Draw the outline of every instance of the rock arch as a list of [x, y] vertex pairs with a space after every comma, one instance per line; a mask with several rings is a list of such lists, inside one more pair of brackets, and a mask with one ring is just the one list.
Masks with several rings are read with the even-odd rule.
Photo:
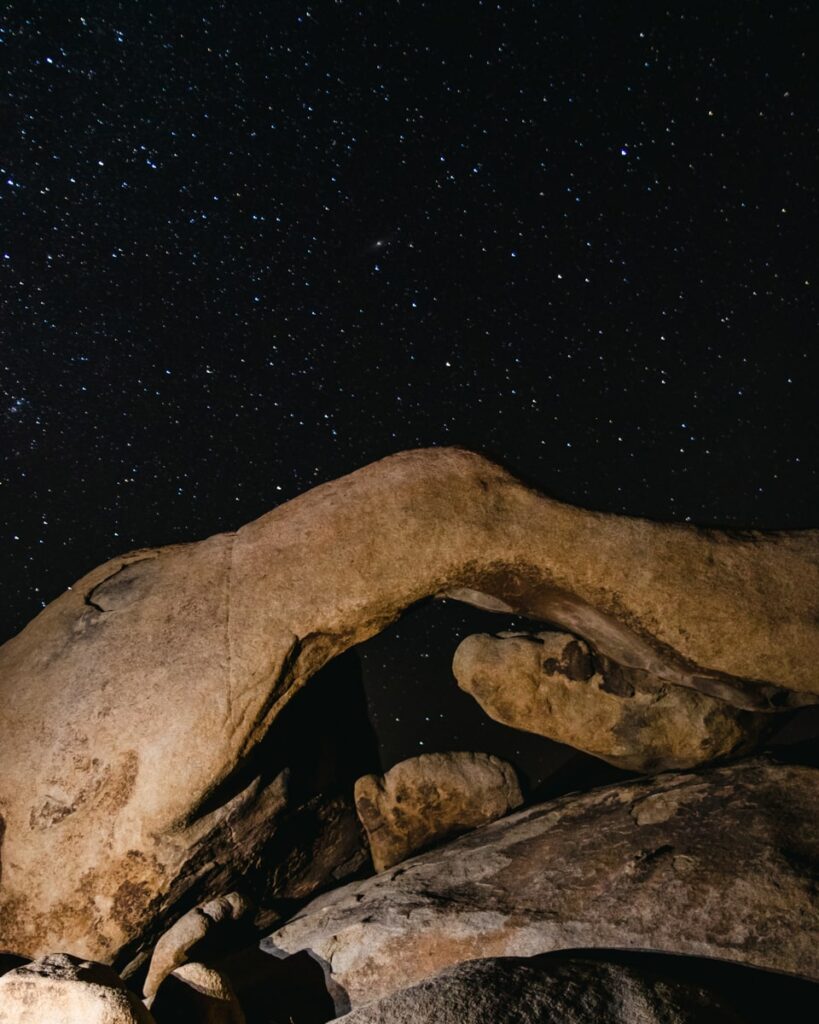
[[377, 632], [420, 599], [441, 595], [551, 623], [581, 636], [612, 661], [751, 710], [771, 710], [819, 702], [819, 532], [737, 535], [587, 512], [544, 498], [483, 457], [463, 450], [442, 448], [400, 453], [308, 492], [237, 531], [194, 543], [131, 553], [96, 568], [55, 601], [0, 650], [0, 812], [6, 823], [0, 896], [0, 944], [31, 956], [54, 948], [114, 962], [147, 942], [149, 927], [165, 928], [193, 898], [214, 895], [258, 855], [288, 804], [286, 769], [263, 786], [257, 777], [223, 803], [217, 797], [248, 761], [292, 696], [332, 657]]

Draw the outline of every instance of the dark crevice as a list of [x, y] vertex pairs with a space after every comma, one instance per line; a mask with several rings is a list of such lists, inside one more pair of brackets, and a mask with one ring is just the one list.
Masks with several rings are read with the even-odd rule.
[[97, 587], [96, 586], [84, 596], [84, 604], [102, 614], [106, 610], [92, 600], [91, 595], [96, 591]]

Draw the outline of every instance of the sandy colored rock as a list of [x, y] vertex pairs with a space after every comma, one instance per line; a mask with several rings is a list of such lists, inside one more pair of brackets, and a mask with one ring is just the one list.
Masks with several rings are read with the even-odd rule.
[[192, 961], [175, 969], [172, 974], [163, 981], [152, 1008], [157, 1024], [242, 1024], [246, 1024], [245, 1014], [229, 980], [223, 972], [212, 966]]
[[278, 955], [306, 950], [323, 962], [338, 1005], [344, 997], [351, 1007], [393, 993], [466, 959], [500, 956], [525, 956], [571, 948], [639, 949], [723, 959], [819, 981], [819, 911], [815, 883], [819, 854], [819, 769], [780, 763], [759, 757], [727, 766], [615, 785], [528, 808], [409, 861], [394, 870], [320, 896], [262, 943]]
[[[143, 953], [190, 906], [237, 888], [238, 879], [256, 872], [254, 898], [284, 895], [274, 864], [289, 863], [288, 892], [300, 889], [298, 873], [314, 863], [300, 848], [338, 850], [324, 859], [326, 884], [351, 855], [340, 838], [325, 842], [286, 824], [300, 806], [304, 829], [316, 818], [307, 805], [327, 790], [295, 795], [294, 762], [320, 758], [318, 732], [283, 757], [292, 733], [278, 727], [285, 707], [316, 671], [341, 652], [380, 631], [411, 605], [429, 596], [453, 598], [547, 622], [581, 636], [614, 661], [746, 707], [764, 710], [815, 702], [819, 693], [819, 533], [735, 534], [585, 512], [542, 497], [479, 455], [451, 448], [401, 453], [310, 491], [237, 531], [192, 544], [131, 552], [92, 570], [0, 649], [0, 832], [0, 944], [30, 956], [55, 948], [121, 965]], [[331, 822], [334, 837], [350, 836], [349, 819], [340, 809]], [[272, 843], [276, 855], [267, 874], [259, 867]], [[286, 832], [290, 846], [275, 845]]]
[[111, 968], [63, 954], [52, 954], [6, 973], [0, 979], [0, 1024], [154, 1024], [154, 1018]]
[[556, 959], [540, 964], [521, 958], [495, 958], [469, 961], [449, 968], [433, 977], [357, 1009], [340, 1019], [346, 1024], [743, 1024], [740, 1018], [724, 1001], [704, 989], [616, 963], [592, 962], [579, 959]]
[[511, 766], [493, 755], [469, 752], [449, 752], [420, 755], [398, 763], [382, 776], [370, 774], [359, 779], [355, 787], [356, 810], [367, 834], [373, 863], [377, 871], [381, 871], [436, 843], [504, 816], [523, 802], [516, 774]]
[[224, 936], [228, 944], [232, 933], [237, 935], [236, 945], [240, 944], [241, 924], [251, 916], [251, 906], [248, 900], [239, 893], [231, 893], [226, 896], [217, 898], [191, 910], [180, 918], [159, 940], [154, 949], [143, 988], [146, 1005], [150, 1007], [162, 982], [166, 976], [189, 961], [197, 959], [207, 952], [209, 939], [211, 948]]
[[623, 769], [650, 772], [692, 767], [721, 758], [749, 753], [778, 724], [777, 716], [746, 711], [691, 688], [669, 685], [640, 670], [625, 668], [597, 654], [585, 642], [569, 634], [550, 632], [527, 634], [502, 632], [496, 635], [477, 634], [466, 637], [456, 649], [452, 670], [460, 688], [474, 697], [489, 716], [508, 726], [541, 735], [584, 751]]

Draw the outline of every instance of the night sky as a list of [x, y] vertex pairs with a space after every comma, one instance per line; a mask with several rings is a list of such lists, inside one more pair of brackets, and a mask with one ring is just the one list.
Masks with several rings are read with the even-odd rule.
[[[119, 552], [232, 530], [303, 491], [390, 453], [415, 446], [459, 444], [487, 453], [552, 496], [586, 507], [698, 523], [783, 528], [817, 526], [816, 88], [811, 3], [630, 4], [380, 0], [372, 3], [96, 2], [6, 3], [0, 29], [0, 310], [0, 521], [3, 579], [0, 639], [8, 638], [82, 573]], [[491, 723], [465, 724], [472, 703], [459, 703], [447, 668], [457, 640], [471, 630], [510, 624], [446, 604], [422, 609], [361, 649], [365, 678], [388, 761], [413, 750], [475, 745], [482, 730], [515, 745], [517, 735]]]

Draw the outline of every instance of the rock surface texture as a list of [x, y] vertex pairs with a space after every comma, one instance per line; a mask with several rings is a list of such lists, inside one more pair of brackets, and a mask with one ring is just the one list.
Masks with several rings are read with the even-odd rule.
[[277, 955], [307, 950], [323, 962], [338, 1005], [356, 1005], [397, 991], [463, 960], [497, 956], [531, 956], [549, 951], [585, 947], [653, 950], [723, 959], [819, 981], [819, 914], [815, 883], [819, 853], [819, 770], [755, 758], [729, 766], [615, 785], [529, 808], [412, 860], [390, 872], [346, 886], [316, 900], [262, 944]]
[[742, 1024], [741, 1019], [726, 1005], [707, 991], [617, 964], [568, 959], [537, 965], [520, 958], [500, 958], [469, 961], [450, 968], [431, 978], [355, 1010], [340, 1019], [346, 1024]]
[[685, 686], [754, 710], [778, 709], [819, 701], [819, 532], [738, 535], [591, 513], [544, 498], [480, 456], [454, 448], [401, 453], [310, 491], [237, 531], [192, 544], [131, 552], [92, 570], [0, 649], [0, 833], [0, 945], [30, 957], [54, 948], [121, 965], [143, 954], [155, 937], [195, 904], [237, 888], [237, 879], [254, 870], [275, 900], [332, 882], [354, 855], [350, 807], [321, 788], [299, 794], [290, 758], [320, 759], [320, 740], [288, 750], [288, 731], [277, 728], [293, 696], [329, 659], [383, 629], [413, 603], [430, 596], [449, 597], [556, 625], [586, 639], [605, 657], [671, 685]]
[[61, 954], [44, 957], [0, 977], [0, 1024], [154, 1024], [154, 1019], [134, 994], [126, 988], [116, 973], [109, 967]]
[[377, 871], [382, 871], [431, 845], [502, 817], [521, 805], [523, 801], [515, 771], [509, 764], [492, 755], [468, 752], [449, 752], [421, 755], [398, 763], [382, 776], [370, 774], [359, 779], [355, 787], [356, 810], [367, 834], [373, 863]]
[[594, 653], [586, 643], [570, 635], [550, 631], [536, 634], [506, 633], [466, 636], [455, 652], [452, 669], [460, 687], [474, 697], [489, 716], [505, 725], [538, 734], [582, 750], [623, 769], [647, 772], [693, 767], [716, 759], [750, 752], [777, 722], [777, 716], [746, 711], [696, 690], [664, 683], [643, 671], [633, 671]]

